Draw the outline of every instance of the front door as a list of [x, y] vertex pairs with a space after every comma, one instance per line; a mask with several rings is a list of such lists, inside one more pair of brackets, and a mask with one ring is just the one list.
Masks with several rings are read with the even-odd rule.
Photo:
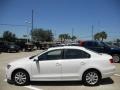
[[32, 70], [33, 74], [33, 78], [37, 80], [41, 80], [45, 81], [46, 79], [46, 81], [53, 80], [51, 81], [56, 80], [60, 80], [61, 78], [61, 70], [62, 72], [61, 68], [62, 70], [61, 65], [62, 51], [63, 50], [52, 50], [54, 51], [49, 51], [43, 54], [38, 57], [39, 61], [35, 62], [34, 63]]

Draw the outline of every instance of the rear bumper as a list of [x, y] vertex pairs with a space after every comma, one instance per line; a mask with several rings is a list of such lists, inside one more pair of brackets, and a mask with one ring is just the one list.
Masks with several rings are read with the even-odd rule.
[[102, 78], [106, 78], [111, 76], [115, 74], [115, 70], [116, 70], [115, 66], [113, 66], [109, 68], [106, 68], [102, 74]]

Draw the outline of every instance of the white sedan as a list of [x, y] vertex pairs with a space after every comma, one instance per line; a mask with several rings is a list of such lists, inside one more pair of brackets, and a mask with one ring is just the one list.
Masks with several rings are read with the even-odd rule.
[[17, 85], [25, 85], [29, 83], [29, 81], [68, 81], [75, 80], [73, 81], [81, 80], [83, 81], [85, 85], [91, 85], [91, 86], [99, 84], [101, 79], [109, 77], [114, 74], [115, 70], [115, 65], [114, 67], [113, 61], [111, 56], [106, 54], [100, 54], [87, 49], [83, 47], [73, 46], [64, 46], [62, 47], [57, 47], [51, 48], [41, 53], [41, 54], [17, 60], [8, 64], [6, 68], [6, 77], [8, 81], [12, 81]]

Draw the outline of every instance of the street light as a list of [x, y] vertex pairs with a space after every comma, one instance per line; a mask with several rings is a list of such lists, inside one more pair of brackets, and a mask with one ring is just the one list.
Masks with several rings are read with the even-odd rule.
[[32, 23], [26, 20], [25, 23], [26, 23], [27, 31], [27, 35], [26, 33], [27, 39], [27, 44], [29, 39], [29, 33], [30, 35], [29, 31], [29, 27], [31, 26], [28, 26]]

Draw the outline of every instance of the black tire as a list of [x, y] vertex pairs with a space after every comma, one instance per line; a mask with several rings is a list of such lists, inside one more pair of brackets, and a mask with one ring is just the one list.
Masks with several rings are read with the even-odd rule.
[[113, 55], [112, 55], [114, 63], [119, 63], [120, 61], [120, 55], [116, 54], [115, 54]]
[[[21, 86], [28, 85], [30, 80], [29, 74], [25, 71], [23, 70], [18, 70], [14, 72], [12, 76], [13, 81], [15, 85]], [[19, 76], [20, 75], [22, 76]]]
[[10, 50], [8, 48], [7, 52], [10, 53]]
[[19, 52], [19, 50], [16, 50], [16, 52]]
[[[101, 78], [100, 73], [96, 70], [90, 70], [86, 71], [83, 75], [82, 80], [84, 84], [84, 85], [89, 86], [96, 86], [100, 84], [100, 80]], [[94, 75], [94, 77], [92, 76], [89, 75]]]

